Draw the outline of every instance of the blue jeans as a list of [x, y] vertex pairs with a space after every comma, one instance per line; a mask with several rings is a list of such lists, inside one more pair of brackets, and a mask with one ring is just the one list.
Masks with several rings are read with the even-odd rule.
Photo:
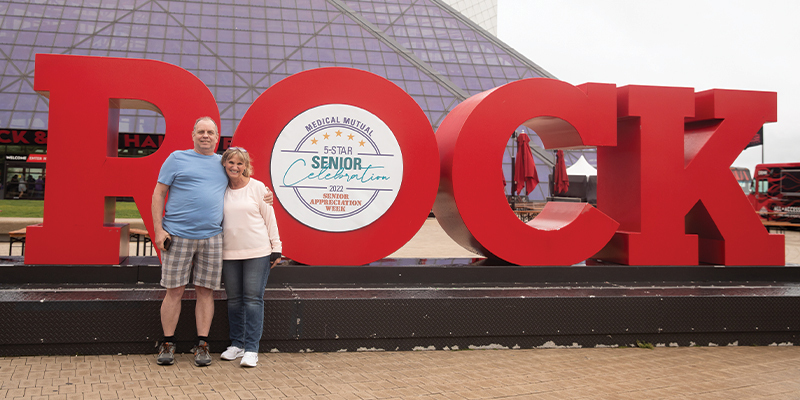
[[229, 333], [232, 346], [244, 349], [248, 352], [258, 352], [260, 339], [263, 331], [264, 309], [264, 293], [270, 271], [269, 264], [269, 256], [242, 260], [223, 260], [223, 276], [227, 298], [228, 316], [230, 329]]

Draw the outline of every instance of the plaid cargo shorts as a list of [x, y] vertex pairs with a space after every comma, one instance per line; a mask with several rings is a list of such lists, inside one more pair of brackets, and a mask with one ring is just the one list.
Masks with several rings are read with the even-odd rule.
[[172, 244], [169, 250], [162, 252], [162, 272], [161, 285], [166, 288], [174, 288], [188, 285], [190, 274], [194, 269], [193, 278], [194, 285], [217, 290], [221, 288], [222, 263], [222, 233], [213, 237], [206, 239], [187, 239], [172, 235]]

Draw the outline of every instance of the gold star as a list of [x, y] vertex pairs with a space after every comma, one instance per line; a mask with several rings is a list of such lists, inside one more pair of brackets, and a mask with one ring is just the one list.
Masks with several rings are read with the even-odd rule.
[[329, 134], [325, 133], [323, 136], [325, 140], [326, 138], [326, 141], [329, 137]]
[[354, 136], [353, 134], [349, 134], [348, 136], [348, 140], [353, 140]]
[[335, 132], [337, 137], [341, 137], [342, 133], [340, 130], [338, 130]]
[[312, 137], [312, 141], [311, 139], [312, 144], [317, 144], [317, 139], [313, 138]]
[[363, 140], [359, 142], [360, 146], [363, 147], [365, 143]]

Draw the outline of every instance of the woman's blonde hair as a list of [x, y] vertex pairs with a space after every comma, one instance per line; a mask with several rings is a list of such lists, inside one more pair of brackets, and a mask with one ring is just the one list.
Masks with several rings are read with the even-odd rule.
[[251, 162], [250, 156], [246, 149], [239, 147], [230, 147], [223, 153], [221, 162], [224, 167], [228, 160], [234, 156], [238, 156], [243, 162], [245, 167], [242, 173], [243, 176], [248, 177], [252, 174], [253, 168]]

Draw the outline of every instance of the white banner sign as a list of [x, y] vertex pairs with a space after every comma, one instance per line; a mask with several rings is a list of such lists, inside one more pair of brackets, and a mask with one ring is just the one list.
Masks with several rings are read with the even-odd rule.
[[271, 164], [271, 175], [277, 197], [283, 207], [297, 220], [310, 227], [324, 231], [337, 232], [352, 231], [368, 225], [384, 214], [395, 200], [403, 179], [403, 162], [400, 148], [394, 135], [387, 125], [376, 116], [361, 108], [340, 104], [329, 104], [310, 109], [295, 117], [281, 132], [273, 149]]

